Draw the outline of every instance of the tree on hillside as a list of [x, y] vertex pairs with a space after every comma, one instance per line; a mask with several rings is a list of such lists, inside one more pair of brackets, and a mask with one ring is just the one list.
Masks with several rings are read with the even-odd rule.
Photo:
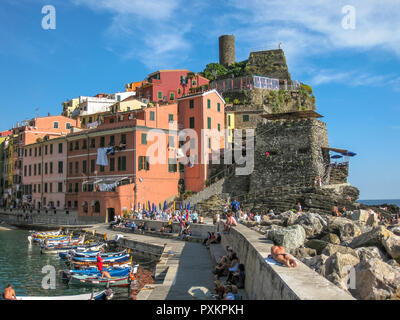
[[207, 64], [207, 65], [203, 72], [200, 73], [201, 75], [205, 77], [211, 81], [215, 80], [218, 77], [226, 74], [227, 73], [227, 69], [222, 65], [218, 63], [209, 63], [211, 64]]

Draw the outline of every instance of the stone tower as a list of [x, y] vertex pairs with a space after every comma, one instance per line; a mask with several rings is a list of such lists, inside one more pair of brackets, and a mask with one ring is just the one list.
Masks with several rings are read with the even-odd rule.
[[223, 35], [219, 37], [219, 63], [224, 66], [227, 67], [232, 64], [235, 63], [235, 39], [234, 35]]

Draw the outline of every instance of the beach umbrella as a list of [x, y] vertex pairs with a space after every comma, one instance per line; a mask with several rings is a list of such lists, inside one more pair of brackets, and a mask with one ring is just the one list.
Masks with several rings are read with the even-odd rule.
[[190, 210], [191, 205], [190, 204], [190, 200], [188, 204], [187, 210]]
[[344, 157], [340, 155], [339, 155], [335, 155], [330, 158], [335, 159], [339, 159]]
[[182, 202], [180, 201], [179, 211], [183, 210], [182, 209]]
[[159, 203], [159, 209], [161, 212], [161, 203]]
[[356, 153], [352, 152], [345, 152], [343, 153], [342, 154], [342, 155], [351, 157], [356, 156]]
[[150, 210], [151, 206], [150, 201], [148, 201], [148, 210]]
[[134, 204], [134, 211], [136, 211], [136, 204]]
[[164, 206], [163, 210], [166, 211], [167, 209], [167, 203], [168, 202], [164, 201]]
[[196, 211], [196, 205], [195, 203], [193, 211]]

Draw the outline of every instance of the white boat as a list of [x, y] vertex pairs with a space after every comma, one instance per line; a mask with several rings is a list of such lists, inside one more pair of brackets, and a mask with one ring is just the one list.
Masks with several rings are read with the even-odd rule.
[[50, 297], [44, 296], [17, 296], [17, 300], [109, 300], [113, 297], [113, 293], [111, 289], [107, 289], [100, 292], [94, 293], [94, 292], [86, 294], [77, 295], [65, 296], [54, 296]]

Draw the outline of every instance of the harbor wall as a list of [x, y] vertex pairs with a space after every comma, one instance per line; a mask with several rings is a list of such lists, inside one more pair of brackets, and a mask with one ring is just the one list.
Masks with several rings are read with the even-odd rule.
[[[341, 289], [299, 261], [297, 268], [290, 268], [269, 264], [264, 260], [270, 255], [270, 251], [273, 244], [258, 233], [242, 225], [238, 225], [230, 230], [229, 234], [222, 234], [222, 245], [231, 247], [237, 253], [241, 263], [245, 264], [245, 274], [246, 272], [245, 286], [246, 294], [250, 300], [355, 300], [352, 296]], [[222, 230], [224, 223], [220, 223], [218, 227]]]

